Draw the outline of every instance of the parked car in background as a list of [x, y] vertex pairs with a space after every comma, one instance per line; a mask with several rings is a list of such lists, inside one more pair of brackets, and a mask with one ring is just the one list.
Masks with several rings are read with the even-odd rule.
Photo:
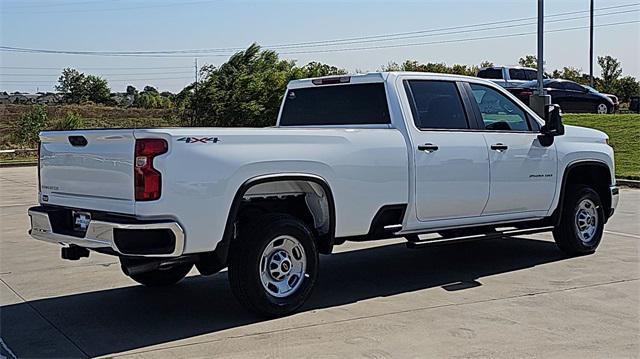
[[618, 97], [616, 95], [605, 93], [600, 92], [593, 88], [589, 86], [585, 85], [582, 86], [586, 87], [590, 91], [594, 93], [599, 93], [608, 97], [613, 103], [614, 108], [613, 109], [612, 113], [618, 112], [620, 104]]
[[505, 88], [518, 87], [527, 82], [537, 79], [537, 70], [533, 68], [522, 67], [518, 66], [509, 67], [505, 66], [498, 67], [483, 68], [478, 72], [477, 77], [487, 79]]
[[[600, 93], [593, 89], [584, 86], [572, 81], [559, 79], [547, 79], [543, 81], [544, 87], [548, 94], [551, 95], [552, 102], [558, 104], [564, 113], [595, 113], [602, 114], [613, 113], [616, 108], [616, 103], [608, 96], [614, 96]], [[538, 84], [537, 79], [523, 84], [518, 88], [510, 88], [509, 91], [515, 95], [522, 101], [528, 104], [529, 98], [537, 88]]]

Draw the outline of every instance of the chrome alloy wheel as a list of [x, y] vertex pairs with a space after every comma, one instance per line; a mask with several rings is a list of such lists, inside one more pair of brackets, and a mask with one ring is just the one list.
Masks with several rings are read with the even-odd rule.
[[606, 105], [604, 104], [599, 104], [597, 108], [597, 113], [600, 114], [606, 114], [608, 113], [608, 109]]
[[298, 289], [304, 280], [307, 261], [306, 255], [302, 244], [294, 237], [287, 235], [281, 235], [272, 240], [265, 248], [262, 253], [260, 265], [260, 276], [261, 282], [265, 290], [274, 297], [283, 298], [291, 295]]
[[583, 199], [579, 204], [576, 214], [575, 223], [579, 238], [583, 243], [587, 244], [592, 241], [597, 230], [598, 224], [598, 212], [595, 203], [589, 199]]

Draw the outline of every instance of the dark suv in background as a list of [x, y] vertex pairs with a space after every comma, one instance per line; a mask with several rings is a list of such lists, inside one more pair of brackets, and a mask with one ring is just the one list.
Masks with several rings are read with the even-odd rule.
[[[581, 85], [573, 81], [558, 79], [544, 79], [543, 83], [547, 93], [552, 97], [552, 102], [558, 104], [564, 113], [596, 113], [601, 114], [614, 113], [617, 109], [617, 97], [601, 93], [590, 87]], [[529, 97], [537, 88], [538, 84], [537, 80], [527, 82], [516, 88], [509, 88], [508, 90], [518, 97], [522, 101], [527, 105], [529, 102]]]

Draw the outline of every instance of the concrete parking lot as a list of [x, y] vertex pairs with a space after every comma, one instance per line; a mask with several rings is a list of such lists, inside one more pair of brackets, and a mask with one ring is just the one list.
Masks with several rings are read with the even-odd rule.
[[90, 258], [72, 262], [61, 260], [57, 246], [32, 240], [27, 234], [28, 225], [27, 208], [36, 202], [36, 168], [0, 168], [0, 332], [4, 357], [84, 357], [105, 356], [142, 357], [365, 357], [369, 358], [406, 357], [507, 358], [529, 357], [584, 358], [636, 358], [640, 356], [640, 190], [622, 189], [621, 206], [607, 226], [603, 242], [595, 255], [573, 258], [563, 258], [548, 234], [410, 250], [399, 240], [347, 244], [336, 248], [334, 256], [323, 256], [318, 287], [300, 313], [273, 321], [253, 318], [236, 303], [227, 284], [226, 271], [206, 278], [195, 273], [173, 288], [145, 289], [124, 276], [115, 257], [92, 253]]

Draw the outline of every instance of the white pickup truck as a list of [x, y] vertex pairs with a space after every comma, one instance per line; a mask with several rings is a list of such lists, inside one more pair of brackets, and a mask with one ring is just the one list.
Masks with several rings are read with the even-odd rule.
[[119, 256], [125, 274], [146, 286], [172, 285], [183, 278], [195, 266], [202, 275], [210, 275], [227, 267], [233, 293], [246, 308], [265, 317], [285, 315], [299, 308], [310, 295], [319, 271], [319, 254], [330, 254], [333, 247], [346, 241], [406, 237], [408, 246], [418, 248], [435, 243], [552, 231], [559, 248], [570, 256], [594, 252], [601, 240], [604, 226], [618, 203], [618, 190], [615, 185], [613, 152], [604, 133], [591, 129], [562, 125], [558, 108], [551, 105], [544, 121], [504, 89], [487, 80], [451, 75], [396, 72], [297, 80], [288, 85], [275, 128], [179, 128], [48, 131], [40, 133], [39, 174], [39, 206], [29, 209], [33, 238], [63, 245], [62, 258], [75, 260], [89, 255], [89, 250]]

